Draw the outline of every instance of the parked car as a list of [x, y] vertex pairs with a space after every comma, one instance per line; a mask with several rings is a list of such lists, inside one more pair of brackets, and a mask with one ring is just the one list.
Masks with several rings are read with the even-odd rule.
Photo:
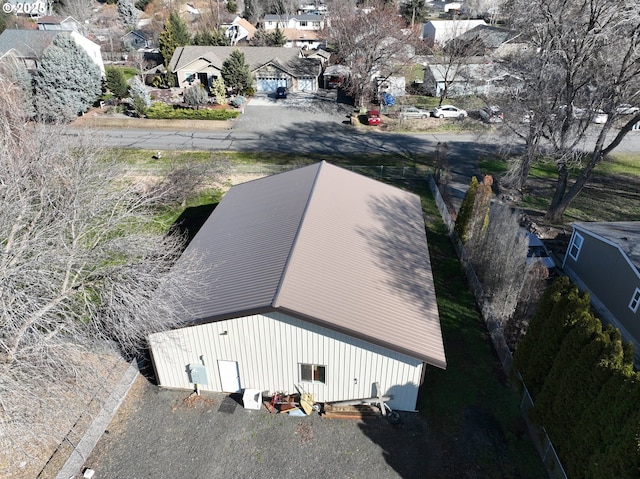
[[494, 105], [481, 108], [478, 113], [482, 120], [488, 123], [501, 123], [504, 119], [504, 115], [501, 109], [497, 105]]
[[555, 273], [556, 264], [543, 242], [533, 233], [528, 232], [526, 233], [529, 243], [529, 247], [527, 257], [527, 264], [531, 264], [537, 261], [539, 261], [548, 269], [550, 274]]
[[282, 86], [281, 86], [276, 89], [276, 98], [286, 99], [288, 94], [287, 88]]
[[404, 108], [399, 115], [403, 118], [419, 118], [424, 119], [430, 117], [430, 111], [428, 110], [418, 108], [414, 106]]
[[633, 105], [627, 104], [620, 104], [616, 109], [616, 113], [620, 115], [633, 115], [639, 112], [640, 108], [632, 106]]
[[379, 111], [375, 110], [369, 110], [367, 113], [367, 121], [368, 125], [373, 125], [371, 126], [379, 125], [381, 122], [380, 114]]
[[464, 118], [468, 116], [468, 112], [463, 109], [456, 107], [452, 105], [443, 105], [433, 109], [431, 114], [435, 117], [440, 118]]
[[[589, 110], [573, 106], [572, 118], [579, 120], [585, 120], [591, 118], [591, 122], [598, 124], [602, 124], [606, 123], [608, 119], [608, 115], [604, 111], [600, 109], [594, 110]], [[566, 104], [559, 107], [563, 115], [564, 115], [567, 108]]]

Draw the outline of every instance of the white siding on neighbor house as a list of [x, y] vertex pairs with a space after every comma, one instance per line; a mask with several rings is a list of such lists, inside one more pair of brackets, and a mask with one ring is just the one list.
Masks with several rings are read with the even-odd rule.
[[[149, 339], [158, 382], [162, 387], [194, 389], [187, 372], [188, 364], [205, 364], [210, 384], [200, 386], [204, 390], [221, 391], [220, 377], [217, 365], [218, 360], [238, 361], [241, 389], [249, 388], [272, 392], [279, 391], [295, 393], [295, 385], [299, 384], [318, 401], [325, 402], [372, 397], [376, 393], [374, 383], [379, 382], [384, 393], [393, 396], [390, 407], [399, 410], [415, 410], [418, 390], [423, 366], [421, 361], [376, 345], [279, 313], [267, 313], [210, 323], [154, 334]], [[326, 366], [326, 384], [302, 382], [299, 376], [300, 363]]]

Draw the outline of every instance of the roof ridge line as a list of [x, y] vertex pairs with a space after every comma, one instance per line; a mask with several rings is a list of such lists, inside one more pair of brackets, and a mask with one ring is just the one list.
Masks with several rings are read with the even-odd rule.
[[320, 162], [303, 211], [297, 230], [287, 257], [287, 259], [277, 286], [275, 294], [271, 304], [272, 308], [279, 308], [279, 300], [285, 278], [291, 263], [291, 259], [296, 248], [302, 227], [306, 217], [313, 194], [316, 188], [319, 177], [323, 167], [328, 163], [324, 159]]

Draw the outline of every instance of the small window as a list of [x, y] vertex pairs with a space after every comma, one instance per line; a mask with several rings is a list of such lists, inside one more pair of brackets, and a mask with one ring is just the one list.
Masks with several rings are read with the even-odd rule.
[[633, 311], [632, 312], [636, 313], [640, 304], [640, 289], [636, 288], [629, 304], [629, 308]]
[[301, 381], [325, 384], [326, 380], [326, 368], [325, 366], [310, 364], [300, 364], [300, 375]]
[[302, 27], [307, 27], [307, 21], [300, 21], [299, 25]]
[[569, 256], [575, 260], [577, 260], [580, 252], [583, 241], [583, 237], [579, 234], [578, 233], [574, 233], [573, 241], [572, 242], [569, 249]]

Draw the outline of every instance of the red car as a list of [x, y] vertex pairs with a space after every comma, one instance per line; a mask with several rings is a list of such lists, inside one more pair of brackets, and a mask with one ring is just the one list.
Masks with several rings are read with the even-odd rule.
[[375, 110], [369, 110], [367, 114], [367, 119], [368, 125], [379, 125], [381, 122], [380, 114], [379, 111]]

